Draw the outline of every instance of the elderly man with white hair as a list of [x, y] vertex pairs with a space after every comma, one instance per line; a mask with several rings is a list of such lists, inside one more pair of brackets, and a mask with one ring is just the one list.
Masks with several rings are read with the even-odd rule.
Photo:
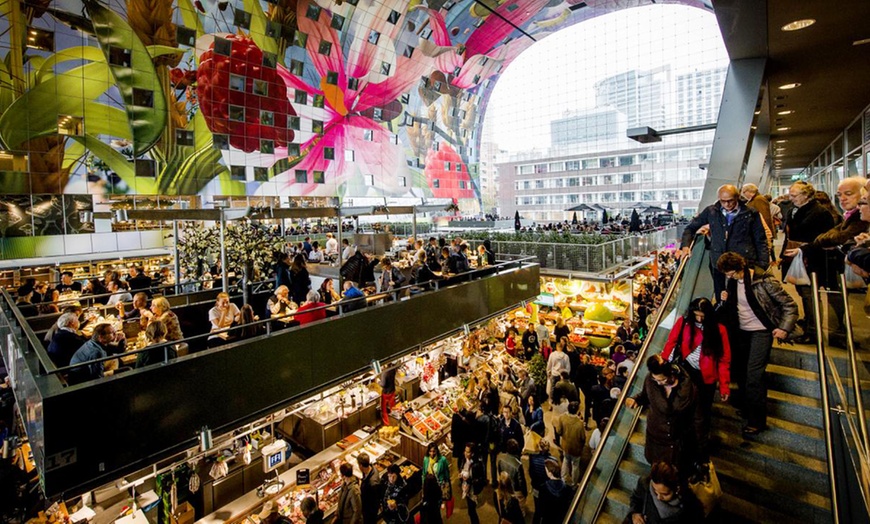
[[78, 334], [78, 330], [80, 325], [78, 315], [73, 312], [68, 312], [61, 315], [56, 322], [57, 328], [48, 346], [47, 351], [55, 366], [60, 367], [68, 366], [72, 357], [75, 353], [88, 339]]
[[[799, 250], [803, 252], [803, 257], [810, 273], [818, 273], [819, 285], [831, 290], [839, 290], [839, 274], [843, 273], [845, 266], [845, 254], [837, 248], [844, 245], [853, 244], [855, 237], [868, 231], [869, 223], [862, 220], [858, 204], [866, 193], [865, 185], [869, 182], [862, 177], [849, 177], [839, 183], [836, 194], [840, 206], [844, 213], [844, 220], [812, 241], [797, 248], [785, 251], [785, 256], [796, 256]], [[838, 318], [842, 320], [843, 306], [842, 300], [831, 300], [830, 303]]]
[[750, 183], [746, 183], [741, 188], [741, 195], [746, 201], [746, 206], [756, 210], [762, 217], [768, 239], [771, 243], [774, 236], [775, 226], [771, 211], [770, 203], [759, 192], [757, 185]]

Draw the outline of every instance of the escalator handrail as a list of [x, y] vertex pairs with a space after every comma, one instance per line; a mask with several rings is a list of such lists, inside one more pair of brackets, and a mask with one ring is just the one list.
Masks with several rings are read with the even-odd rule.
[[[831, 414], [829, 401], [825, 354], [824, 332], [822, 328], [821, 309], [821, 302], [817, 275], [814, 271], [811, 275], [812, 293], [812, 299], [814, 303], [814, 320], [816, 331], [816, 348], [819, 367], [820, 395], [822, 406], [822, 415], [827, 464], [827, 470], [830, 486], [831, 512], [834, 524], [839, 524], [840, 520], [837, 503], [838, 497], [834, 462]], [[856, 395], [860, 395], [860, 391], [856, 391]], [[844, 293], [847, 288], [843, 287]]]
[[[643, 363], [649, 346], [653, 338], [652, 334], [660, 324], [663, 319], [665, 307], [671, 300], [678, 283], [682, 278], [690, 256], [683, 256], [662, 301], [662, 306], [657, 311], [653, 324], [640, 349], [638, 355], [613, 409], [612, 413], [618, 413], [623, 406], [640, 367]], [[590, 481], [593, 472], [616, 420], [616, 416], [612, 415], [601, 435], [599, 444], [596, 448], [579, 484], [573, 500], [564, 520], [565, 524], [569, 524]], [[638, 408], [635, 412], [631, 427], [635, 426], [642, 410]], [[704, 245], [693, 240], [690, 250], [694, 252], [695, 245]], [[701, 256], [693, 253], [692, 256]], [[603, 503], [603, 499], [598, 504]]]

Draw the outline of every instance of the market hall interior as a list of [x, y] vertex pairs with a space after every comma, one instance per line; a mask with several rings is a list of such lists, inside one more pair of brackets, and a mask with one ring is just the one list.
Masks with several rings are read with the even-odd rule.
[[[475, 171], [485, 104], [501, 69], [530, 44], [561, 27], [644, 2], [592, 1], [564, 4], [564, 19], [554, 26], [543, 24], [553, 12], [548, 2], [390, 4], [242, 3], [174, 3], [149, 13], [136, 1], [124, 6], [87, 1], [75, 6], [11, 5], [4, 17], [10, 86], [4, 85], [0, 134], [3, 195], [12, 211], [1, 243], [5, 267], [24, 267], [28, 259], [104, 259], [162, 249], [167, 227], [137, 230], [104, 195], [127, 193], [154, 199], [154, 220], [175, 220], [159, 213], [162, 199], [173, 209], [244, 206], [247, 214], [265, 213], [289, 196], [311, 207], [343, 207], [338, 195], [351, 190], [362, 208], [346, 217], [385, 212], [360, 186], [396, 187], [412, 163], [432, 199], [451, 198], [459, 209], [475, 209]], [[50, 497], [75, 496], [133, 473], [159, 471], [212, 448], [201, 441], [215, 432], [227, 442], [301, 400], [345, 382], [378, 363], [388, 363], [419, 346], [539, 296], [537, 265], [516, 262], [493, 274], [287, 332], [178, 357], [169, 363], [69, 387], [57, 375], [37, 332], [48, 327], [41, 318], [25, 320], [8, 293], [4, 297], [4, 359], [26, 427], [43, 490]], [[868, 13], [863, 1], [820, 7], [812, 2], [678, 1], [716, 14], [731, 59], [701, 206], [712, 203], [721, 184], [751, 182], [770, 187], [772, 180], [802, 176], [830, 190], [850, 167], [845, 155], [854, 151], [854, 120], [858, 118], [859, 169], [867, 172], [867, 46], [859, 23]], [[449, 116], [427, 134], [430, 102], [441, 99]], [[788, 34], [780, 29], [803, 13], [817, 21], [815, 28]], [[193, 89], [199, 98], [196, 112], [179, 94]], [[164, 29], [143, 28], [138, 17], [144, 16]], [[212, 306], [216, 290], [196, 299]], [[432, 204], [414, 197], [396, 205]], [[240, 27], [250, 38], [231, 34]], [[51, 222], [39, 212], [51, 208]], [[95, 168], [76, 171], [88, 161]]]

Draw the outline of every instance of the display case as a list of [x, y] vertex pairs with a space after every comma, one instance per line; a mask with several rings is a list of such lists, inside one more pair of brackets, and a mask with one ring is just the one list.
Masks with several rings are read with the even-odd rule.
[[[327, 517], [336, 510], [342, 487], [339, 466], [344, 462], [351, 464], [357, 477], [362, 477], [357, 465], [357, 458], [362, 451], [368, 454], [375, 468], [383, 475], [390, 464], [398, 464], [401, 468], [401, 475], [409, 482], [409, 486], [417, 486], [412, 492], [419, 489], [419, 467], [409, 463], [393, 450], [399, 441], [389, 439], [380, 433], [368, 433], [361, 430], [352, 434], [345, 440], [328, 448], [280, 475], [277, 481], [267, 481], [265, 490], [247, 494], [198, 521], [204, 524], [229, 523], [260, 524], [259, 512], [266, 502], [270, 501], [280, 514], [295, 523], [304, 523], [305, 519], [301, 513], [300, 504], [305, 497], [313, 496]], [[308, 484], [297, 484], [297, 478], [309, 478]]]
[[371, 388], [374, 377], [368, 373], [364, 378], [328, 391], [323, 395], [306, 402], [292, 414], [283, 421], [279, 429], [296, 443], [313, 452], [319, 452], [358, 430], [366, 426], [376, 426], [378, 419], [377, 408], [379, 404], [379, 393]]

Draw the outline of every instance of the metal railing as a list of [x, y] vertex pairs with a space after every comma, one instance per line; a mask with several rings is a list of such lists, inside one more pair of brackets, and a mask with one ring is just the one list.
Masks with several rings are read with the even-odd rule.
[[[834, 458], [832, 428], [832, 416], [830, 403], [829, 380], [828, 373], [830, 369], [825, 354], [825, 335], [827, 331], [823, 329], [822, 314], [823, 306], [820, 294], [817, 274], [813, 272], [811, 276], [814, 310], [814, 319], [816, 334], [816, 348], [819, 367], [820, 395], [822, 406], [822, 416], [827, 464], [827, 472], [830, 485], [830, 495], [832, 516], [834, 524], [839, 524], [840, 519], [838, 506], [837, 481]], [[846, 398], [842, 398], [843, 402], [846, 403]]]
[[[536, 256], [542, 268], [546, 268], [589, 273], [601, 273], [630, 261], [634, 258], [647, 255], [651, 251], [658, 250], [678, 240], [678, 228], [673, 227], [637, 235], [628, 236], [597, 244], [552, 243], [500, 240], [491, 240], [491, 247], [499, 259], [509, 259], [515, 257]], [[466, 243], [475, 248], [484, 240], [470, 239]]]
[[[833, 522], [870, 522], [870, 439], [864, 397], [870, 377], [868, 357], [862, 349], [870, 340], [870, 325], [865, 321], [852, 320], [867, 316], [863, 291], [849, 293], [846, 277], [841, 273], [838, 280], [839, 290], [820, 290], [816, 273], [812, 276], [817, 355], [820, 360], [819, 374], [826, 454]], [[838, 323], [837, 328], [831, 325], [835, 317]]]

